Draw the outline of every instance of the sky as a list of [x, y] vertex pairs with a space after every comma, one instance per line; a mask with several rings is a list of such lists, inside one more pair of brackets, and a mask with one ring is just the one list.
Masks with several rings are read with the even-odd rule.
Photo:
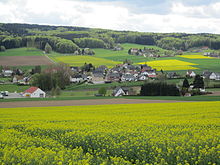
[[0, 0], [0, 23], [25, 23], [49, 25], [58, 25], [73, 26], [119, 30], [124, 30], [144, 32], [164, 32], [162, 33], [173, 32], [200, 33], [216, 33], [220, 34], [220, 0]]

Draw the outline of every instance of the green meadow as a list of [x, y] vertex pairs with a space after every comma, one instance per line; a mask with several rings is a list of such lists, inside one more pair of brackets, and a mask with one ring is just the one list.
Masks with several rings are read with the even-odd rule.
[[7, 49], [6, 51], [2, 52], [0, 52], [0, 56], [42, 56], [43, 54], [44, 53], [40, 50], [35, 48], [29, 48], [23, 47], [23, 48]]
[[[72, 66], [81, 66], [85, 64], [83, 63], [91, 63], [96, 66], [103, 65], [105, 65], [109, 67], [112, 67], [123, 62], [123, 61], [128, 60], [132, 61], [134, 64], [143, 63], [151, 61], [170, 60], [177, 60], [196, 64], [195, 67], [199, 69], [195, 69], [199, 73], [200, 73], [205, 70], [216, 71], [217, 73], [220, 69], [220, 59], [218, 58], [214, 58], [194, 59], [186, 58], [179, 56], [162, 58], [153, 58], [140, 56], [130, 55], [128, 54], [128, 50], [131, 48], [135, 48], [142, 49], [145, 47], [152, 48], [156, 49], [160, 51], [160, 54], [162, 54], [167, 50], [154, 46], [134, 44], [125, 43], [127, 44], [121, 44], [124, 49], [120, 51], [116, 51], [105, 49], [92, 49], [96, 52], [94, 56], [85, 56], [69, 54], [63, 54], [55, 52], [51, 52], [53, 53], [46, 55], [55, 62], [63, 62], [68, 64]], [[4, 52], [0, 52], [0, 57], [3, 56], [40, 56], [44, 55], [42, 51], [38, 49], [32, 48], [18, 48], [16, 49], [9, 49]], [[182, 70], [176, 69], [175, 68], [171, 71], [176, 71], [180, 73], [186, 73], [184, 72], [188, 69]], [[191, 56], [192, 55], [202, 55], [202, 53], [198, 54], [199, 53], [190, 53]], [[24, 69], [29, 69], [32, 67], [30, 66], [23, 68], [22, 66], [19, 68]], [[189, 54], [187, 51], [186, 54]]]

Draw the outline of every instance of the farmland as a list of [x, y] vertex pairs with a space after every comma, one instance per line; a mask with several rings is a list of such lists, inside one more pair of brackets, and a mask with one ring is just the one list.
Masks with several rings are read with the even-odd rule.
[[91, 63], [95, 66], [100, 66], [98, 65], [104, 64], [109, 67], [112, 67], [118, 64], [118, 62], [113, 61], [101, 58], [94, 57], [88, 56], [64, 56], [62, 57], [55, 57], [55, 61], [60, 62], [66, 63], [72, 66], [82, 66], [86, 63]]
[[25, 47], [21, 48], [9, 49], [4, 52], [0, 52], [0, 56], [42, 56], [43, 54], [44, 53], [40, 50], [35, 48], [28, 48]]
[[[130, 60], [136, 65], [140, 63], [146, 64], [153, 64], [155, 60], [155, 62], [165, 60], [163, 63], [169, 66], [165, 66], [163, 65], [159, 67], [155, 67], [159, 70], [161, 69], [169, 71], [177, 71], [179, 72], [187, 70], [192, 70], [196, 69], [200, 73], [205, 70], [218, 71], [219, 69], [220, 63], [220, 59], [218, 58], [214, 58], [206, 57], [200, 54], [191, 54], [172, 57], [160, 58], [145, 57], [141, 56], [129, 55], [128, 53], [128, 49], [133, 48], [143, 49], [144, 47], [151, 48], [155, 49], [160, 51], [160, 53], [163, 53], [167, 50], [155, 46], [132, 44], [124, 43], [126, 44], [121, 44], [121, 45], [124, 49], [120, 51], [116, 51], [105, 49], [93, 49], [96, 55], [92, 56], [77, 56], [72, 54], [68, 54], [66, 55], [54, 52], [49, 55], [48, 56], [54, 61], [59, 62], [63, 62], [76, 66], [82, 66], [85, 62], [94, 64], [95, 66], [100, 65], [106, 65], [110, 67], [115, 66], [113, 65], [121, 63], [126, 60]], [[186, 62], [189, 64], [181, 65], [179, 64], [181, 63], [174, 64], [176, 63], [166, 64], [166, 60], [177, 60], [182, 62]], [[154, 67], [154, 65], [151, 66]]]
[[44, 65], [49, 65], [53, 64], [53, 63], [50, 59], [43, 55], [43, 53], [41, 50], [34, 48], [27, 48], [23, 47], [25, 48], [10, 49], [4, 52], [0, 52], [0, 65], [3, 66], [10, 66], [23, 67], [27, 66], [28, 67], [39, 65], [46, 66]]
[[44, 56], [20, 56], [17, 58], [16, 58], [13, 56], [3, 56], [1, 57], [0, 55], [0, 65], [3, 66], [28, 66], [45, 65], [50, 65], [54, 63], [46, 57]]
[[156, 60], [158, 61], [153, 61], [141, 63], [138, 64], [146, 64], [158, 70], [184, 70], [197, 69], [199, 68], [193, 67], [192, 66], [192, 65], [196, 65], [197, 64], [182, 61], [178, 60]]
[[[220, 58], [213, 58], [207, 57], [197, 53], [178, 56], [172, 57], [161, 58], [157, 58], [138, 56], [128, 54], [128, 49], [133, 48], [143, 49], [144, 47], [151, 48], [158, 50], [162, 54], [167, 50], [160, 48], [156, 46], [143, 45], [126, 43], [121, 45], [124, 49], [120, 51], [115, 51], [107, 49], [93, 49], [96, 55], [92, 56], [85, 56], [69, 54], [65, 54], [53, 52], [47, 56], [51, 59], [51, 61], [46, 57], [41, 50], [33, 48], [30, 49], [24, 48], [9, 49], [4, 52], [0, 52], [1, 63], [0, 65], [4, 64], [16, 66], [22, 67], [27, 66], [40, 65], [44, 66], [50, 64], [54, 61], [55, 62], [63, 62], [68, 64], [72, 66], [81, 66], [85, 63], [91, 63], [96, 66], [101, 65], [105, 65], [109, 67], [112, 67], [126, 60], [131, 60], [135, 65], [139, 63], [144, 63], [151, 64], [154, 68], [153, 62], [150, 61], [155, 61], [155, 62], [163, 60], [176, 60], [184, 62], [193, 63], [193, 65], [175, 65], [165, 66], [156, 67], [159, 71], [162, 67], [163, 70], [174, 71], [178, 71], [180, 72], [184, 70], [193, 69], [191, 70], [197, 69], [198, 72], [202, 72], [204, 70], [218, 71], [220, 64]], [[37, 62], [37, 61], [33, 63], [34, 60], [31, 58], [36, 58], [42, 62]], [[16, 55], [20, 58], [15, 58]], [[16, 64], [14, 63], [16, 59]]]
[[21, 108], [1, 109], [0, 114], [1, 121], [0, 130], [0, 163], [5, 164], [104, 164], [184, 164], [219, 164], [219, 142], [220, 132], [219, 128], [220, 118], [219, 110], [220, 102], [197, 102], [193, 103], [181, 103], [149, 104], [113, 105], [80, 106], [70, 107]]
[[178, 56], [181, 57], [191, 59], [217, 59], [215, 58], [201, 55], [180, 55], [182, 56]]

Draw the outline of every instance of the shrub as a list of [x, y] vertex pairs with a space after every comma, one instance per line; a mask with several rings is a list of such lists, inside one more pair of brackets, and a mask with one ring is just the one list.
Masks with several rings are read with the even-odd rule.
[[161, 82], [156, 82], [158, 83], [147, 83], [143, 85], [142, 85], [140, 93], [141, 96], [180, 96], [180, 94], [179, 90], [175, 85], [171, 84], [169, 84]]

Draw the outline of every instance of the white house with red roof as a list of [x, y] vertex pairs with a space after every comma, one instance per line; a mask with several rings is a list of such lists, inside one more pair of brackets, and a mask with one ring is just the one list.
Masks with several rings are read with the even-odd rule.
[[30, 88], [24, 91], [23, 94], [24, 97], [38, 98], [42, 98], [46, 97], [46, 93], [39, 88], [37, 87], [30, 87]]

